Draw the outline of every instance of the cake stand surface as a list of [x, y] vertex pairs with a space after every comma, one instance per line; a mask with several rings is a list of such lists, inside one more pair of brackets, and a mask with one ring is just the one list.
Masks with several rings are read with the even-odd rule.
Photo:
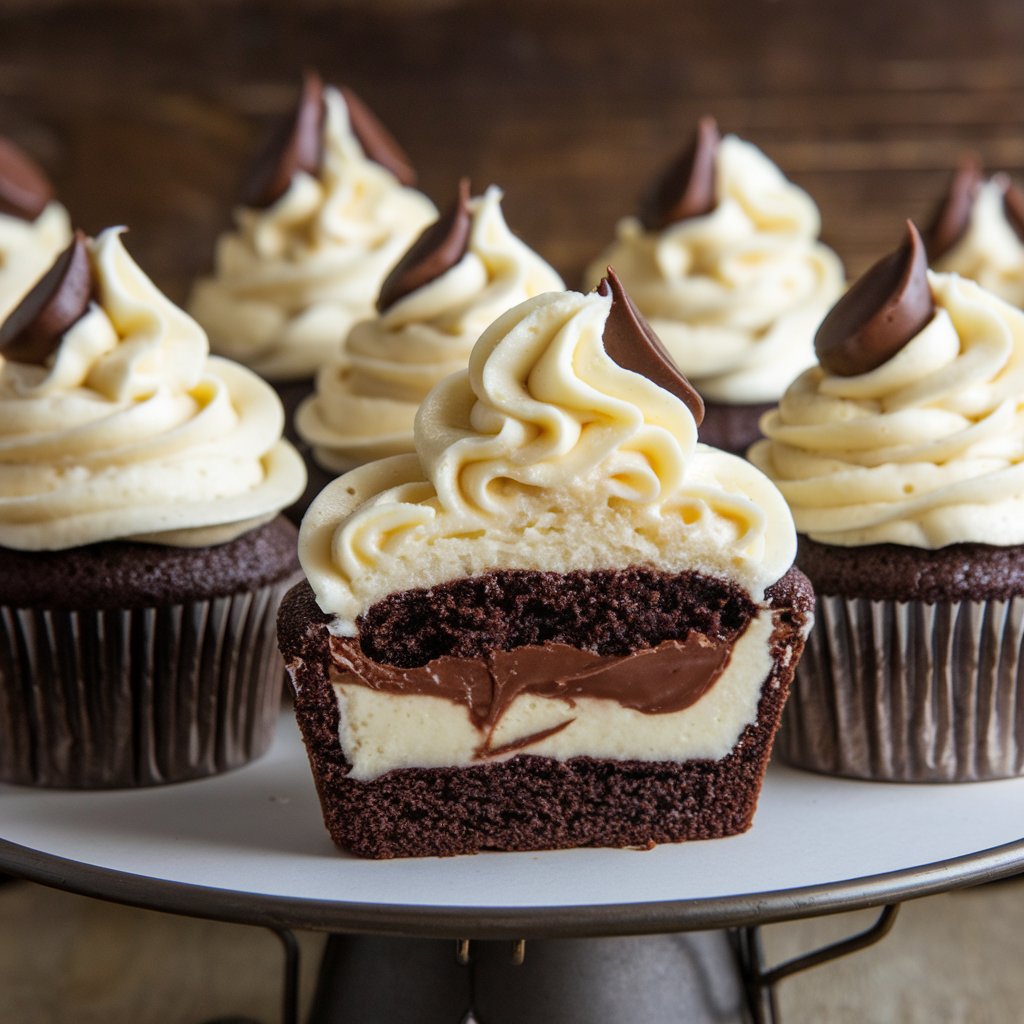
[[99, 792], [47, 791], [0, 785], [0, 870], [94, 897], [167, 911], [245, 923], [368, 934], [479, 939], [634, 935], [749, 925], [884, 904], [1003, 876], [1024, 869], [1024, 779], [956, 785], [897, 785], [841, 780], [774, 765], [769, 770], [753, 827], [748, 833], [728, 839], [661, 846], [649, 851], [601, 849], [370, 862], [338, 853], [326, 834], [302, 745], [290, 714], [284, 714], [272, 752], [255, 765], [212, 779], [142, 790]]

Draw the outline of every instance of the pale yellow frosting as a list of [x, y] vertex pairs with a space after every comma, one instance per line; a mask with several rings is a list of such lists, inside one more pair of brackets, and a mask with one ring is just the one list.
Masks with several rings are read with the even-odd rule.
[[609, 264], [614, 267], [635, 302], [685, 374], [707, 400], [735, 404], [775, 401], [798, 374], [814, 363], [813, 336], [820, 321], [844, 288], [844, 273], [837, 255], [818, 240], [820, 215], [810, 195], [790, 182], [756, 146], [728, 135], [720, 143], [716, 160], [716, 206], [710, 213], [676, 222], [659, 231], [647, 231], [636, 218], [628, 217], [619, 222], [616, 242], [587, 270], [587, 284], [596, 284]]
[[48, 270], [61, 251], [70, 243], [71, 227], [68, 213], [60, 203], [51, 200], [35, 220], [29, 221], [0, 213], [0, 323], [2, 323], [39, 278]]
[[61, 549], [113, 539], [151, 540], [177, 546], [207, 545], [230, 540], [281, 511], [301, 494], [306, 479], [302, 460], [282, 438], [283, 410], [273, 390], [253, 373], [227, 360], [208, 356], [207, 338], [199, 325], [164, 297], [128, 255], [116, 229], [109, 229], [88, 245], [97, 294], [86, 314], [68, 330], [45, 367], [0, 360], [0, 546], [23, 550]]
[[339, 355], [318, 374], [315, 393], [296, 412], [296, 427], [301, 437], [312, 446], [316, 461], [337, 473], [371, 460], [414, 450], [413, 423], [419, 404], [433, 386], [450, 374], [465, 368], [473, 345], [482, 332], [499, 314], [531, 296], [565, 287], [556, 272], [508, 229], [501, 211], [501, 191], [492, 186], [483, 196], [470, 200], [471, 225], [466, 254], [455, 266], [392, 305], [382, 314], [354, 325]]
[[794, 524], [781, 496], [767, 478], [743, 460], [697, 444], [696, 425], [684, 402], [640, 375], [619, 366], [605, 352], [602, 336], [612, 299], [595, 293], [553, 292], [534, 297], [506, 312], [485, 331], [474, 348], [467, 371], [448, 377], [425, 398], [415, 423], [416, 452], [371, 463], [342, 476], [321, 493], [302, 522], [299, 556], [322, 609], [336, 617], [335, 629], [354, 636], [358, 616], [387, 594], [502, 568], [538, 568], [558, 572], [647, 565], [670, 571], [695, 569], [739, 582], [759, 601], [764, 588], [788, 570], [795, 552]]
[[218, 240], [215, 275], [196, 284], [188, 308], [209, 333], [212, 350], [243, 363], [271, 381], [307, 379], [332, 358], [354, 322], [371, 315], [382, 280], [423, 228], [438, 216], [431, 200], [415, 189], [402, 186], [390, 171], [367, 158], [351, 129], [347, 107], [339, 90], [325, 89], [324, 156], [320, 175], [297, 172], [285, 194], [267, 209], [238, 208], [235, 212], [236, 227]]
[[934, 269], [941, 272], [952, 272], [971, 279], [1018, 308], [1024, 306], [1024, 245], [1007, 219], [1004, 208], [1003, 198], [1008, 182], [1000, 176], [982, 183], [972, 207], [968, 225], [963, 235], [951, 249], [933, 263]]
[[962, 541], [1011, 546], [1024, 543], [1024, 313], [957, 275], [928, 274], [936, 309], [935, 317], [907, 345], [875, 370], [853, 377], [834, 376], [817, 367], [806, 372], [787, 391], [778, 409], [764, 416], [760, 425], [766, 439], [752, 447], [748, 458], [774, 480], [790, 504], [798, 531], [826, 544], [853, 546], [886, 542], [931, 549]]

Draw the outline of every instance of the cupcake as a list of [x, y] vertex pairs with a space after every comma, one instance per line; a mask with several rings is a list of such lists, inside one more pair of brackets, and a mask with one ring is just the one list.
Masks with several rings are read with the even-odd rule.
[[463, 179], [454, 205], [417, 240], [384, 282], [377, 303], [377, 316], [355, 324], [339, 354], [318, 373], [315, 395], [301, 404], [296, 417], [297, 433], [311, 449], [316, 462], [331, 474], [321, 474], [321, 488], [338, 473], [375, 459], [414, 451], [413, 424], [417, 408], [430, 389], [446, 376], [465, 369], [472, 347], [484, 329], [501, 313], [536, 294], [565, 287], [556, 272], [508, 229], [501, 211], [502, 191], [492, 186], [481, 196], [470, 199], [469, 182]]
[[776, 725], [811, 617], [812, 594], [802, 574], [790, 568], [796, 542], [790, 515], [776, 488], [744, 460], [696, 443], [702, 405], [611, 273], [596, 293], [546, 292], [507, 311], [482, 333], [465, 371], [448, 377], [428, 394], [415, 421], [416, 452], [369, 463], [337, 479], [315, 500], [300, 529], [300, 557], [307, 579], [286, 596], [279, 618], [279, 639], [296, 695], [295, 706], [329, 831], [339, 847], [363, 856], [387, 857], [592, 846], [626, 846], [732, 835], [750, 826]]
[[980, 164], [974, 154], [966, 154], [954, 175], [946, 195], [939, 204], [924, 237], [931, 266], [935, 271], [958, 274], [975, 281], [987, 290], [1015, 306], [1024, 308], [1024, 195], [1004, 173], [985, 179]]
[[4, 320], [69, 242], [71, 238], [70, 221], [66, 210], [54, 197], [54, 189], [44, 173], [27, 155], [7, 139], [0, 137], [0, 323]]
[[371, 316], [382, 281], [422, 229], [438, 215], [431, 201], [413, 187], [416, 175], [406, 155], [379, 121], [350, 89], [325, 87], [317, 75], [308, 72], [296, 107], [255, 163], [235, 215], [235, 228], [218, 240], [214, 275], [195, 284], [189, 303], [190, 312], [209, 333], [211, 350], [248, 366], [276, 386], [285, 404], [288, 421], [299, 400], [310, 392], [315, 372], [332, 359], [354, 322]]
[[274, 615], [281, 596], [296, 577], [295, 530], [278, 512], [301, 492], [305, 480], [301, 457], [281, 438], [283, 411], [273, 390], [249, 370], [211, 355], [202, 329], [160, 293], [127, 254], [116, 228], [90, 240], [80, 233], [0, 328], [0, 782], [87, 788], [141, 786], [205, 776], [244, 764], [268, 748], [280, 702], [282, 667], [274, 647]]
[[905, 244], [871, 268], [825, 318], [815, 338], [820, 364], [800, 376], [761, 425], [766, 438], [751, 449], [749, 459], [773, 479], [790, 504], [800, 537], [797, 563], [810, 578], [818, 596], [817, 619], [779, 738], [779, 752], [795, 765], [833, 774], [879, 780], [952, 782], [1018, 776], [1024, 769], [1024, 719], [1019, 698], [1020, 657], [1024, 635], [1024, 313], [958, 275], [927, 272], [924, 244], [910, 223]]
[[681, 369], [705, 399], [706, 414], [701, 435], [708, 444], [741, 454], [758, 436], [758, 417], [778, 401], [788, 384], [815, 361], [812, 342], [815, 328], [844, 288], [844, 273], [837, 255], [817, 239], [821, 220], [811, 196], [787, 180], [757, 147], [730, 134], [721, 139], [714, 119], [702, 118], [691, 143], [651, 186], [637, 214], [620, 220], [615, 243], [586, 271], [588, 285], [598, 281], [609, 263], [616, 268], [637, 305]]

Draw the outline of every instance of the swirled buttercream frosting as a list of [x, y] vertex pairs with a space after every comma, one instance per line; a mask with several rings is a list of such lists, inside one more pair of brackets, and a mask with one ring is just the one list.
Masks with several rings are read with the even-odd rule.
[[[669, 571], [698, 570], [739, 583], [759, 601], [764, 589], [789, 569], [796, 548], [792, 519], [778, 491], [763, 474], [741, 459], [698, 444], [695, 418], [683, 396], [616, 362], [605, 347], [605, 333], [617, 296], [613, 287], [603, 293], [546, 292], [503, 313], [481, 334], [466, 369], [443, 380], [424, 399], [415, 422], [415, 452], [370, 463], [342, 476], [323, 491], [307, 514], [300, 533], [300, 560], [322, 609], [335, 617], [334, 627], [341, 635], [355, 635], [359, 616], [386, 595], [499, 569], [542, 568], [553, 573], [642, 565]], [[635, 331], [636, 345], [650, 343], [642, 329]]]
[[373, 314], [373, 305], [384, 277], [425, 225], [437, 216], [428, 197], [401, 182], [409, 179], [399, 160], [397, 147], [355, 95], [325, 86], [319, 93], [307, 79], [297, 111], [269, 156], [264, 154], [245, 196], [251, 204], [235, 210], [235, 227], [218, 241], [214, 275], [195, 284], [188, 309], [208, 332], [213, 350], [249, 366], [269, 380], [284, 381], [308, 378], [333, 357], [353, 322]]
[[843, 267], [834, 252], [818, 240], [820, 217], [812, 198], [786, 178], [756, 147], [729, 134], [719, 141], [713, 120], [703, 119], [693, 143], [657, 182], [641, 205], [640, 217], [625, 217], [618, 225], [616, 242], [587, 270], [587, 283], [595, 284], [608, 264], [614, 265], [637, 305], [684, 372], [706, 399], [733, 405], [774, 401], [800, 372], [813, 364], [812, 338], [819, 321], [843, 290]]
[[94, 241], [78, 236], [0, 330], [0, 546], [22, 550], [56, 550], [115, 539], [144, 540], [178, 546], [208, 545], [227, 541], [277, 514], [303, 491], [305, 473], [299, 456], [281, 437], [284, 413], [273, 390], [248, 369], [208, 354], [207, 338], [199, 325], [160, 293], [123, 248], [119, 229], [108, 229]]
[[[833, 372], [821, 365], [805, 372], [788, 389], [777, 410], [766, 414], [760, 426], [766, 438], [751, 449], [749, 459], [775, 481], [790, 505], [798, 531], [819, 542], [845, 547], [885, 543], [932, 549], [964, 541], [1007, 546], [1024, 542], [1024, 314], [972, 282], [956, 275], [927, 272], [919, 259], [906, 267], [928, 289], [933, 309], [909, 334], [886, 341], [889, 356], [880, 363], [869, 357], [862, 372]], [[865, 301], [872, 293], [855, 285], [839, 304], [864, 307], [838, 319], [849, 324], [871, 320]], [[895, 296], [875, 290], [874, 300], [880, 310]], [[907, 328], [913, 319], [892, 313], [887, 322]], [[901, 260], [912, 260], [911, 248], [903, 246]], [[918, 291], [916, 286], [903, 290], [903, 298]]]
[[975, 281], [987, 290], [1015, 306], [1024, 307], [1024, 194], [1002, 173], [986, 179], [976, 158], [969, 156], [963, 160], [952, 180], [946, 196], [940, 203], [926, 237], [932, 268], [941, 273], [955, 273]]
[[467, 186], [447, 214], [421, 238], [389, 276], [382, 289], [379, 315], [354, 325], [339, 355], [318, 373], [315, 393], [297, 410], [296, 430], [312, 447], [317, 462], [339, 472], [370, 460], [413, 450], [413, 426], [417, 408], [430, 389], [451, 373], [465, 370], [472, 347], [483, 331], [500, 313], [536, 294], [564, 288], [557, 273], [508, 229], [501, 212], [501, 191], [492, 186], [481, 197], [469, 198]]
[[23, 152], [7, 139], [0, 138], [0, 322], [6, 317], [69, 242], [71, 237], [70, 221], [66, 210], [54, 197], [53, 186], [39, 167]]

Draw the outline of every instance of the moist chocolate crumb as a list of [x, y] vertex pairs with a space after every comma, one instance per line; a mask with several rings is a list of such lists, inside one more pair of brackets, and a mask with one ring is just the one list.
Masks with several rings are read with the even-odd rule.
[[80, 609], [123, 609], [162, 606], [232, 594], [282, 580], [298, 571], [296, 528], [281, 515], [225, 544], [197, 549], [121, 541], [106, 542], [58, 551], [20, 551], [0, 547], [0, 605], [19, 608]]
[[[653, 843], [720, 837], [745, 831], [752, 821], [761, 782], [814, 601], [808, 580], [795, 568], [768, 590], [766, 600], [776, 613], [771, 643], [773, 667], [762, 688], [756, 722], [746, 728], [731, 753], [719, 761], [659, 762], [619, 761], [581, 757], [565, 761], [525, 754], [500, 762], [466, 767], [394, 770], [368, 782], [352, 780], [339, 741], [339, 712], [330, 681], [330, 617], [320, 612], [308, 583], [301, 583], [286, 595], [278, 620], [279, 639], [296, 693], [295, 708], [320, 797], [325, 823], [337, 846], [362, 856], [381, 858], [472, 853], [488, 849], [529, 850], [590, 846], [648, 846]], [[495, 607], [533, 612], [549, 604], [586, 611], [587, 623], [617, 623], [608, 635], [631, 650], [644, 645], [623, 615], [623, 593], [646, 583], [660, 596], [634, 589], [627, 607], [639, 614], [641, 632], [662, 620], [665, 595], [677, 603], [676, 633], [685, 633], [696, 621], [725, 623], [746, 601], [748, 617], [754, 608], [744, 594], [719, 581], [686, 573], [675, 577], [642, 569], [566, 575], [577, 578], [559, 586], [547, 573], [523, 573], [543, 580], [546, 595], [536, 609], [521, 597], [519, 573], [492, 573], [446, 586], [443, 601], [425, 591], [394, 595], [375, 610], [394, 630], [402, 620], [412, 631], [425, 625], [398, 614], [439, 610], [450, 617], [444, 635], [455, 645], [481, 642], [480, 622], [505, 638], [519, 634], [518, 625], [496, 625]], [[455, 593], [483, 604], [461, 616], [469, 624], [464, 639], [456, 633]], [[424, 648], [387, 634], [389, 658], [397, 647], [407, 654]], [[589, 644], [588, 625], [578, 624], [572, 642]], [[711, 603], [703, 607], [696, 594], [705, 594]]]
[[809, 577], [817, 593], [875, 600], [922, 601], [929, 604], [963, 600], [998, 600], [1024, 594], [1024, 546], [1001, 547], [975, 543], [954, 544], [933, 550], [890, 544], [843, 547], [821, 543], [800, 536], [796, 564]]

